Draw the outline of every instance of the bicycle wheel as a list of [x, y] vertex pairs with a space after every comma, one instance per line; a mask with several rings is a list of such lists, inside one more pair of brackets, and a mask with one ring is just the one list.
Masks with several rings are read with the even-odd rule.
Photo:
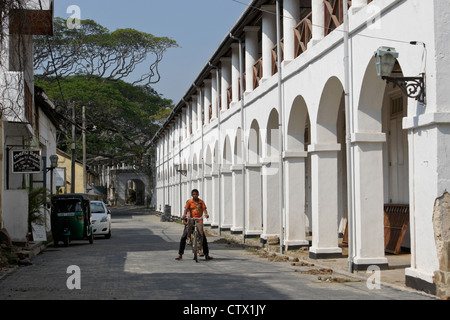
[[196, 229], [193, 234], [192, 245], [194, 257], [194, 259], [197, 263], [198, 261], [198, 232]]

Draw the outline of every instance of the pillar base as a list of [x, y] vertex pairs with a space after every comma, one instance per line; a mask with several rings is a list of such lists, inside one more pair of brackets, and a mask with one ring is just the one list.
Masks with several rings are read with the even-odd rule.
[[342, 249], [338, 247], [334, 248], [316, 248], [312, 247], [310, 248], [309, 257], [312, 259], [327, 259], [342, 258]]
[[411, 288], [431, 294], [436, 295], [437, 290], [436, 285], [433, 280], [433, 275], [424, 274], [417, 270], [412, 268], [405, 268], [405, 282], [406, 286]]
[[352, 267], [353, 265], [353, 270], [358, 271], [366, 271], [371, 267], [375, 266], [379, 268], [381, 269], [379, 270], [387, 270], [388, 268], [388, 262], [387, 258], [382, 257], [374, 258], [361, 258], [355, 257], [353, 260]]
[[287, 251], [288, 250], [296, 250], [300, 249], [304, 247], [309, 247], [310, 244], [308, 240], [287, 240], [284, 243]]

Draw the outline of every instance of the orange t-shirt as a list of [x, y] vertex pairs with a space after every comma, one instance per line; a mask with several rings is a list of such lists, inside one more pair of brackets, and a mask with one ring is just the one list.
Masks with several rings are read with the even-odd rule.
[[[190, 212], [190, 217], [193, 218], [201, 218], [203, 215], [204, 210], [207, 209], [205, 204], [200, 198], [198, 202], [196, 202], [192, 199], [191, 199], [187, 201], [185, 208], [187, 208]], [[197, 220], [198, 222], [202, 222], [204, 220]]]

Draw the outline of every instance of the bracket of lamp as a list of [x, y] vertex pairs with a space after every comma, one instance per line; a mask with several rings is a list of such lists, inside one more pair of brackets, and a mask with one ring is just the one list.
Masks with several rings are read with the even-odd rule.
[[389, 83], [390, 82], [394, 84], [399, 87], [402, 92], [407, 96], [415, 99], [421, 103], [425, 105], [425, 99], [426, 95], [425, 88], [425, 74], [421, 74], [421, 76], [415, 77], [399, 77], [385, 76], [381, 77]]
[[187, 170], [178, 169], [177, 171], [176, 169], [177, 172], [185, 176], [187, 176]]

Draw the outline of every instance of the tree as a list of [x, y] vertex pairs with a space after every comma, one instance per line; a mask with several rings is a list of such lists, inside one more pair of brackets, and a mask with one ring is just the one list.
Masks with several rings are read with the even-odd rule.
[[72, 29], [68, 28], [65, 20], [61, 18], [54, 18], [54, 36], [50, 38], [46, 36], [35, 36], [35, 51], [34, 58], [35, 70], [41, 71], [43, 76], [51, 76], [64, 77], [72, 75], [84, 75], [91, 78], [113, 80], [125, 79], [133, 73], [138, 65], [150, 60], [149, 71], [142, 76], [132, 84], [155, 84], [161, 79], [158, 67], [167, 49], [178, 46], [174, 40], [166, 37], [156, 37], [151, 34], [142, 32], [132, 29], [117, 29], [114, 33], [92, 20], [82, 20], [79, 29]]
[[[52, 78], [40, 76], [36, 78], [36, 85], [44, 89], [49, 98], [58, 106], [57, 111], [65, 117], [71, 119], [71, 109], [65, 107], [65, 101], [70, 101], [78, 107], [76, 123], [81, 124], [81, 107], [86, 106], [87, 130], [87, 150], [88, 164], [107, 162], [111, 164], [130, 163], [146, 171], [150, 170], [148, 157], [152, 150], [150, 141], [172, 109], [172, 101], [162, 97], [148, 85], [138, 86], [119, 80], [115, 81], [104, 79], [88, 79], [83, 76], [72, 76], [62, 79], [58, 83]], [[67, 122], [63, 125], [64, 131], [60, 133], [58, 147], [64, 150], [70, 149], [71, 133], [71, 123]], [[64, 99], [61, 95], [61, 89], [64, 94]], [[81, 153], [81, 148], [76, 149]]]

